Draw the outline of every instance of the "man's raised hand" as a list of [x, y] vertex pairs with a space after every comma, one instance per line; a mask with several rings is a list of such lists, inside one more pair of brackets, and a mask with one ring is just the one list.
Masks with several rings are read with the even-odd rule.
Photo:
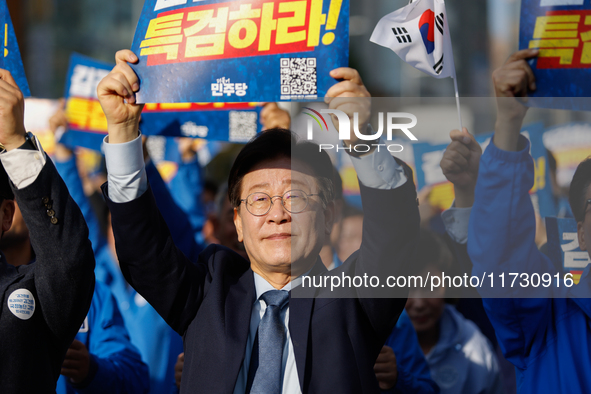
[[139, 91], [139, 79], [128, 63], [138, 63], [138, 58], [131, 50], [122, 50], [117, 52], [116, 57], [116, 65], [113, 69], [99, 84], [97, 90], [97, 95], [108, 122], [109, 143], [122, 143], [130, 141], [138, 137], [139, 121], [143, 106], [135, 103], [135, 93]]
[[521, 103], [527, 98], [528, 92], [536, 89], [535, 77], [529, 65], [526, 60], [539, 54], [538, 49], [525, 49], [512, 54], [503, 66], [494, 71], [492, 77], [497, 99], [497, 108], [498, 112], [495, 130], [494, 144], [501, 149], [511, 151], [517, 150], [517, 143], [520, 130], [522, 123], [528, 109]]
[[450, 132], [450, 137], [452, 141], [448, 146], [444, 154], [440, 163], [441, 169], [448, 180], [454, 185], [455, 197], [455, 203], [457, 208], [471, 207], [474, 200], [474, 191], [478, 175], [479, 165], [480, 158], [482, 154], [482, 148], [465, 127], [461, 133], [458, 129]]
[[10, 72], [6, 70], [0, 69], [0, 141], [8, 151], [19, 147], [25, 142], [24, 111], [24, 99], [22, 94]]
[[[371, 103], [370, 94], [364, 85], [359, 74], [354, 68], [343, 67], [331, 70], [330, 77], [343, 80], [334, 85], [327, 91], [325, 101], [329, 105], [329, 109], [339, 110], [345, 113], [349, 116], [351, 127], [351, 139], [344, 142], [346, 146], [357, 144], [360, 141], [356, 136], [353, 130], [354, 113], [358, 114], [359, 131], [364, 134], [371, 115]], [[339, 129], [339, 123], [336, 116], [332, 115], [332, 121], [338, 131]]]
[[291, 124], [291, 118], [289, 112], [284, 110], [278, 106], [274, 101], [269, 103], [265, 104], [260, 114], [260, 121], [263, 127], [263, 131], [274, 128], [280, 128], [289, 129]]

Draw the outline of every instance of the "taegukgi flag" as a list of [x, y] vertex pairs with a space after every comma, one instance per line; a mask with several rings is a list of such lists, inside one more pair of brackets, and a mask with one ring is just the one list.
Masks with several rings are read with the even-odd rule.
[[444, 0], [416, 0], [408, 5], [383, 17], [378, 23], [372, 34], [370, 41], [382, 46], [390, 48], [406, 62], [418, 69], [436, 78], [455, 77], [455, 69], [450, 35], [448, 26]]

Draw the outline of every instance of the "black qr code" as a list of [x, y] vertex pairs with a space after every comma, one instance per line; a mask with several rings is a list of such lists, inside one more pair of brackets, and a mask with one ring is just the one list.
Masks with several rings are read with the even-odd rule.
[[256, 135], [258, 118], [257, 113], [252, 111], [229, 111], [229, 141], [234, 142], [246, 142]]
[[316, 58], [280, 58], [281, 80], [281, 99], [298, 98], [317, 98], [317, 66]]

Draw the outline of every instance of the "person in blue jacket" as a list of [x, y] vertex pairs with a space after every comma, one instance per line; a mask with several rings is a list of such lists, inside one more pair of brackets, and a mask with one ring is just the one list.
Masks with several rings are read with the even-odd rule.
[[87, 316], [67, 354], [62, 366], [61, 375], [56, 388], [57, 394], [90, 394], [145, 393], [149, 392], [149, 373], [147, 365], [142, 361], [139, 352], [131, 343], [121, 315], [114, 299], [108, 287], [100, 282], [96, 282], [92, 302]]
[[386, 342], [384, 347], [390, 348], [393, 352], [396, 358], [397, 370], [397, 378], [396, 383], [390, 390], [382, 390], [382, 393], [389, 394], [412, 394], [416, 393], [427, 394], [440, 392], [439, 388], [436, 383], [432, 380], [428, 364], [421, 350], [416, 333], [406, 311], [403, 311], [400, 316], [396, 325]]
[[[534, 76], [526, 60], [538, 55], [538, 50], [526, 49], [513, 54], [504, 65], [492, 74], [497, 98], [498, 114], [494, 138], [487, 148], [481, 159], [474, 203], [469, 222], [468, 251], [474, 266], [473, 275], [510, 273], [533, 275], [551, 274], [554, 279], [551, 287], [533, 287], [520, 279], [520, 285], [500, 287], [498, 280], [494, 288], [482, 288], [483, 296], [505, 297], [484, 299], [484, 306], [493, 325], [504, 355], [516, 368], [518, 393], [588, 393], [591, 382], [591, 292], [588, 265], [577, 286], [557, 272], [550, 260], [538, 250], [534, 242], [535, 228], [534, 210], [528, 193], [534, 183], [534, 167], [527, 139], [519, 134], [527, 108], [514, 98], [522, 98], [536, 88]], [[591, 197], [591, 159], [579, 164], [570, 187], [570, 204], [578, 225], [579, 248], [586, 250], [591, 241], [591, 218], [589, 201]]]

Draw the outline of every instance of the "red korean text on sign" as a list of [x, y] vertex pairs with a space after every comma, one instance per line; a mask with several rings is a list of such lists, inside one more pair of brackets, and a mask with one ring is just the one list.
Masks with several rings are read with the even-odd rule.
[[327, 23], [327, 15], [322, 13], [323, 0], [296, 0], [290, 1], [266, 0], [242, 0], [238, 1], [205, 5], [164, 12], [150, 22], [144, 39], [141, 43], [140, 55], [148, 57], [147, 66], [202, 60], [207, 60], [312, 51], [320, 44], [321, 27]]
[[542, 69], [591, 68], [591, 11], [552, 11], [543, 16], [539, 16], [536, 20], [533, 37], [529, 44], [529, 48], [539, 48], [540, 52], [538, 57], [537, 68]]

